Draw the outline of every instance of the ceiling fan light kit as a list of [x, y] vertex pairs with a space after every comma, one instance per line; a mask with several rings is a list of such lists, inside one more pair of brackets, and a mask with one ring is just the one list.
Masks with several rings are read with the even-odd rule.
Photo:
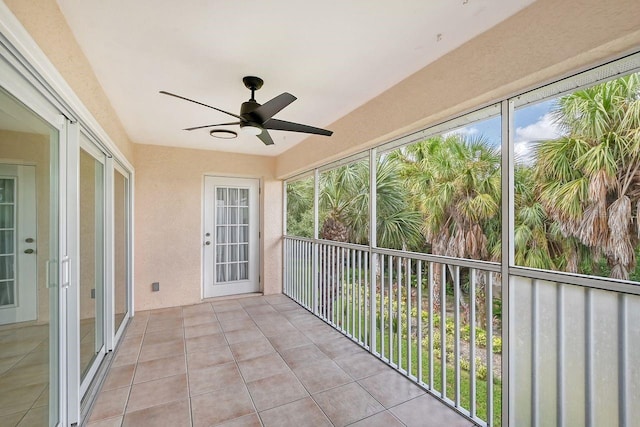
[[223, 139], [232, 139], [237, 138], [238, 134], [234, 131], [225, 129], [214, 129], [209, 132], [212, 137]]
[[[251, 92], [251, 98], [247, 101], [242, 103], [239, 115], [166, 91], [160, 91], [161, 94], [168, 95], [203, 106], [210, 108], [234, 117], [240, 121], [215, 124], [186, 128], [185, 130], [190, 131], [218, 126], [239, 125], [242, 132], [248, 134], [257, 136], [266, 146], [275, 144], [267, 130], [275, 130], [295, 132], [327, 136], [331, 136], [333, 132], [328, 130], [272, 118], [274, 115], [296, 100], [296, 97], [286, 92], [279, 95], [263, 104], [259, 104], [255, 99], [255, 91], [260, 89], [264, 83], [261, 78], [253, 76], [246, 76], [242, 79], [244, 84]], [[226, 139], [236, 138], [237, 133], [233, 131], [223, 130], [219, 132], [212, 130], [209, 135], [216, 137], [225, 138], [222, 134], [226, 133]]]

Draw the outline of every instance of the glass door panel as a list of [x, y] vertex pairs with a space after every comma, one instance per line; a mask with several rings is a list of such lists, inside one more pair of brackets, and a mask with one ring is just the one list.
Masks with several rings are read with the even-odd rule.
[[117, 332], [125, 317], [128, 311], [129, 267], [129, 248], [128, 244], [129, 226], [129, 179], [116, 168], [114, 171], [114, 300], [115, 304], [114, 321], [114, 331]]
[[9, 425], [11, 419], [22, 419], [23, 423], [35, 425], [54, 426], [59, 422], [59, 333], [58, 240], [58, 210], [59, 198], [57, 177], [59, 161], [58, 154], [59, 134], [57, 130], [0, 88], [0, 159], [12, 159], [0, 161], [0, 397], [0, 425]]
[[80, 316], [80, 367], [81, 381], [84, 381], [91, 367], [102, 359], [104, 352], [104, 311], [105, 307], [104, 298], [104, 166], [102, 162], [84, 149], [80, 149], [80, 161], [79, 165], [80, 177], [80, 215], [80, 252], [79, 308]]

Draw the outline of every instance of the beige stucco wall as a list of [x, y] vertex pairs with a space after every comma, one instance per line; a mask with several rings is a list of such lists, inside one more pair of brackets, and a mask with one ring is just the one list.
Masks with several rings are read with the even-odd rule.
[[95, 75], [88, 61], [74, 37], [55, 0], [3, 0], [12, 12], [18, 19], [65, 80], [124, 155], [130, 163], [133, 163], [133, 147], [117, 115]]
[[535, 86], [629, 51], [640, 49], [640, 3], [636, 0], [538, 0], [529, 7], [419, 71], [341, 119], [328, 126], [335, 133], [331, 138], [311, 137], [278, 157], [276, 177], [285, 177], [362, 150], [461, 113]]
[[[275, 162], [273, 158], [207, 151], [134, 144], [134, 155], [137, 160], [135, 186], [135, 305], [138, 310], [195, 303], [201, 300], [202, 276], [203, 188], [205, 175], [211, 175], [259, 178], [263, 189], [260, 206], [262, 228], [261, 251], [261, 275], [265, 293], [279, 292], [281, 287], [280, 268], [281, 204], [281, 183], [273, 179]], [[151, 283], [160, 281], [160, 292], [151, 292]]]

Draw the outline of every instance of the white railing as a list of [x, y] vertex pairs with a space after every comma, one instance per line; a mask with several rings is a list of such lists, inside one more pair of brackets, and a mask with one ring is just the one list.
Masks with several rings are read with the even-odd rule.
[[494, 321], [499, 327], [499, 320], [494, 319], [494, 305], [500, 298], [499, 264], [442, 257], [319, 240], [284, 237], [284, 293], [348, 336], [385, 362], [458, 411], [481, 425], [500, 425], [501, 405], [501, 347], [500, 330], [494, 330]]

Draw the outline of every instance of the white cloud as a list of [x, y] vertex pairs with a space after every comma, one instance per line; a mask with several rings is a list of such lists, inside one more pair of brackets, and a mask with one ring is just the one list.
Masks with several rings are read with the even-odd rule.
[[531, 124], [524, 127], [518, 127], [515, 131], [514, 152], [517, 162], [531, 165], [533, 161], [532, 154], [532, 142], [559, 138], [564, 134], [554, 121], [551, 113], [547, 113], [539, 118], [537, 122]]
[[518, 127], [515, 131], [515, 143], [523, 142], [554, 139], [559, 137], [563, 134], [560, 129], [554, 121], [551, 113], [547, 113], [536, 122], [524, 127]]

